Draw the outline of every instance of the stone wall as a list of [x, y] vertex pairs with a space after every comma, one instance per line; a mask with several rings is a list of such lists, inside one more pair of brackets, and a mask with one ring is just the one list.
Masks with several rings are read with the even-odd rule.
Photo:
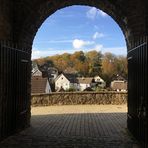
[[127, 93], [125, 92], [90, 92], [64, 92], [60, 93], [62, 92], [58, 93], [42, 94], [32, 94], [32, 98], [31, 100], [32, 106], [42, 106], [59, 105], [69, 105], [86, 104], [115, 104], [113, 105], [126, 104], [127, 102]]

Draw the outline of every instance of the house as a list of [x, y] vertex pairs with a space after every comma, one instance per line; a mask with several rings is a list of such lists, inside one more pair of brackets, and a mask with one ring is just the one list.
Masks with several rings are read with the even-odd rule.
[[42, 76], [42, 72], [39, 70], [38, 65], [34, 62], [32, 62], [32, 76]]
[[85, 88], [91, 88], [94, 84], [95, 83], [93, 78], [77, 78], [78, 88], [78, 90], [83, 91], [87, 89]]
[[115, 91], [127, 91], [127, 80], [121, 76], [120, 76], [116, 75], [118, 76], [111, 82], [111, 89]]
[[37, 69], [33, 71], [32, 72], [32, 76], [42, 76], [42, 72], [38, 69]]
[[58, 70], [56, 68], [52, 67], [48, 67], [48, 65], [46, 66], [47, 65], [44, 65], [40, 66], [40, 68], [41, 72], [42, 70], [43, 77], [48, 77], [49, 80], [55, 80], [53, 79], [57, 78], [58, 74]]
[[95, 82], [97, 83], [99, 87], [103, 88], [106, 87], [106, 82], [99, 76], [95, 76], [97, 77], [94, 77]]
[[42, 76], [33, 76], [31, 79], [31, 93], [50, 93], [51, 92], [51, 88], [49, 83], [48, 78], [42, 78]]
[[65, 90], [69, 90], [71, 88], [77, 89], [77, 83], [76, 76], [73, 74], [67, 74], [63, 73], [59, 75], [55, 80], [55, 90], [60, 90], [61, 88]]
[[58, 74], [58, 69], [57, 69], [53, 67], [49, 67], [47, 71], [48, 73], [48, 77], [49, 79], [53, 79], [53, 80], [57, 78]]

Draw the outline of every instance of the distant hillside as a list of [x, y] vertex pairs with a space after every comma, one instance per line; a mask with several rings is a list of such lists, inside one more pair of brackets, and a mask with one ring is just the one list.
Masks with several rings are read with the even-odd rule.
[[59, 55], [49, 56], [45, 58], [42, 58], [34, 60], [39, 66], [46, 64], [47, 65], [50, 67], [56, 67], [59, 71], [60, 72], [64, 72], [73, 73], [73, 72], [78, 74], [80, 76], [90, 77], [98, 75], [102, 76], [106, 82], [110, 82], [112, 77], [118, 74], [124, 76], [126, 79], [127, 77], [127, 58], [123, 56], [118, 56], [114, 55], [111, 53], [107, 53], [103, 54], [94, 50], [84, 53], [83, 51], [78, 51], [72, 54], [66, 53]]

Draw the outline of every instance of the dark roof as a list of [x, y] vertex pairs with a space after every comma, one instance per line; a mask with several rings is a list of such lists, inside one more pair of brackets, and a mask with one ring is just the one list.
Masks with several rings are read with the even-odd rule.
[[127, 81], [123, 76], [119, 75], [118, 75], [114, 77], [113, 80], [126, 81]]
[[82, 91], [92, 91], [94, 90], [90, 87], [87, 87], [87, 88]]
[[74, 74], [64, 73], [64, 74], [68, 80], [72, 83], [76, 83], [76, 75]]
[[65, 92], [64, 88], [62, 87], [60, 88], [55, 92]]
[[90, 84], [95, 80], [92, 78], [77, 78], [77, 82], [80, 84]]
[[[77, 83], [76, 75], [75, 74], [63, 73], [62, 73], [70, 82], [71, 83]], [[60, 75], [55, 79], [57, 79], [62, 75]]]
[[57, 74], [58, 76], [58, 69], [57, 69], [54, 67], [53, 67], [39, 66], [41, 67], [39, 68], [43, 75], [43, 77], [45, 77], [52, 78], [53, 76], [53, 74]]
[[[42, 76], [42, 72], [38, 69], [34, 69], [34, 71], [32, 71], [32, 76], [36, 76], [38, 72], [39, 73], [40, 73], [40, 76]], [[39, 74], [37, 75], [39, 76]]]
[[127, 90], [127, 82], [125, 81], [112, 81], [112, 85], [111, 86], [113, 90], [118, 90], [116, 89], [123, 90]]
[[35, 76], [31, 78], [31, 93], [45, 93], [46, 86], [48, 79], [47, 78], [43, 78], [40, 76]]

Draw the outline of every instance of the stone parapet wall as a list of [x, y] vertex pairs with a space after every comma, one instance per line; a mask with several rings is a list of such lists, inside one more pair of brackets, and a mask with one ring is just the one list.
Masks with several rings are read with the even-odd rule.
[[31, 100], [32, 106], [42, 106], [59, 105], [69, 105], [86, 104], [114, 104], [112, 105], [126, 104], [127, 102], [127, 92], [62, 92], [58, 93], [42, 94], [32, 94]]

